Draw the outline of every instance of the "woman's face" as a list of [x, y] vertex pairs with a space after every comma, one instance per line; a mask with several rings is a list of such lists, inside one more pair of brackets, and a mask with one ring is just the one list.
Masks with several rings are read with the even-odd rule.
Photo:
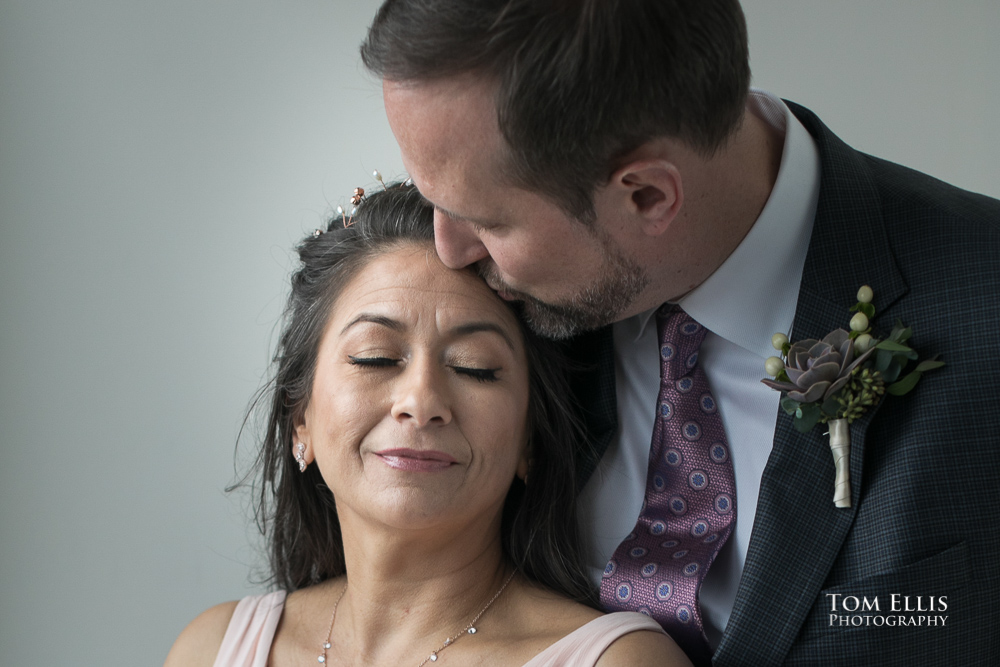
[[421, 528], [444, 521], [459, 522], [498, 520], [514, 473], [523, 475], [527, 468], [526, 439], [529, 383], [526, 356], [517, 319], [483, 281], [470, 272], [449, 270], [440, 262], [431, 244], [409, 244], [374, 257], [350, 280], [334, 304], [320, 344], [310, 400], [295, 434], [306, 446], [306, 461], [315, 461], [335, 497], [342, 523], [352, 514], [400, 528]]

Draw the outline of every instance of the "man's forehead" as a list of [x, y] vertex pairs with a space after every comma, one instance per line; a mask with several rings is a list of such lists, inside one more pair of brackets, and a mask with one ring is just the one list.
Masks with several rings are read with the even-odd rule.
[[440, 195], [468, 181], [496, 183], [504, 151], [489, 86], [463, 75], [455, 78], [422, 82], [399, 82], [387, 81], [383, 82], [386, 111], [393, 132], [400, 146], [405, 165], [418, 188], [435, 204], [444, 205], [445, 201], [437, 201]]
[[504, 146], [500, 135], [491, 87], [464, 75], [462, 77], [414, 83], [384, 82], [384, 93], [386, 111], [393, 131], [404, 153], [409, 152], [408, 159], [434, 162], [495, 156]]
[[471, 74], [464, 74], [451, 77], [422, 81], [383, 81], [383, 91], [387, 109], [396, 113], [412, 115], [421, 114], [438, 118], [447, 117], [458, 120], [465, 119], [479, 126], [490, 125], [497, 128], [495, 100], [496, 86]]

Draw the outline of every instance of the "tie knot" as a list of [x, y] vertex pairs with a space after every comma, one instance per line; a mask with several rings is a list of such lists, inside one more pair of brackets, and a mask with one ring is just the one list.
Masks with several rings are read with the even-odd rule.
[[675, 304], [665, 304], [657, 310], [656, 317], [660, 349], [661, 381], [674, 381], [687, 375], [695, 368], [698, 360], [699, 349], [707, 330]]

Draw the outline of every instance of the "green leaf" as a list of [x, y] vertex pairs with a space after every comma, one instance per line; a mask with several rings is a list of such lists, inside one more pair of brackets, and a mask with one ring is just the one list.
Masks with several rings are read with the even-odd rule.
[[892, 354], [888, 351], [878, 349], [876, 355], [876, 360], [875, 369], [884, 375], [885, 372], [888, 368], [892, 361]]
[[888, 393], [896, 396], [900, 396], [904, 395], [913, 389], [922, 375], [922, 373], [918, 371], [913, 371], [897, 382], [889, 385], [886, 389]]
[[945, 362], [928, 360], [917, 365], [914, 372], [924, 372], [937, 369], [945, 366]]
[[791, 382], [785, 370], [783, 368], [779, 373], [774, 379], [777, 382]]
[[912, 329], [908, 327], [904, 328], [895, 327], [890, 335], [890, 340], [902, 344], [906, 342], [912, 335]]
[[901, 371], [905, 369], [909, 362], [909, 359], [906, 355], [898, 354], [893, 356], [893, 364], [897, 365]]
[[883, 381], [888, 384], [894, 382], [899, 376], [902, 370], [902, 365], [893, 357], [888, 367], [883, 371], [881, 373], [883, 377]]
[[795, 428], [801, 433], [805, 433], [812, 429], [818, 422], [822, 414], [820, 408], [814, 404], [801, 404], [801, 410], [802, 416], [795, 419], [794, 424]]
[[801, 404], [786, 395], [781, 398], [780, 405], [783, 410], [788, 414], [791, 415], [795, 414]]
[[874, 306], [870, 303], [863, 303], [865, 304], [860, 304], [858, 309], [866, 315], [869, 319], [873, 319], [875, 316], [875, 310]]
[[841, 408], [841, 406], [837, 399], [839, 397], [843, 390], [841, 390], [824, 401], [821, 407], [821, 410], [824, 415], [833, 418], [835, 417]]
[[942, 367], [945, 363], [934, 359], [930, 359], [922, 362], [915, 367], [915, 372], [924, 372]]
[[891, 352], [912, 352], [912, 349], [905, 345], [889, 340], [880, 341], [876, 346], [877, 349], [890, 351]]

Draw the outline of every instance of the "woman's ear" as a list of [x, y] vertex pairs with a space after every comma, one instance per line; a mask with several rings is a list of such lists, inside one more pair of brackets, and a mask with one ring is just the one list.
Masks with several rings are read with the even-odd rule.
[[306, 466], [312, 463], [314, 459], [311, 443], [311, 436], [306, 421], [304, 413], [294, 419], [295, 428], [292, 447], [292, 453], [302, 472], [304, 472]]
[[531, 465], [531, 458], [532, 446], [529, 438], [522, 451], [521, 456], [518, 462], [515, 473], [517, 477], [526, 483]]

